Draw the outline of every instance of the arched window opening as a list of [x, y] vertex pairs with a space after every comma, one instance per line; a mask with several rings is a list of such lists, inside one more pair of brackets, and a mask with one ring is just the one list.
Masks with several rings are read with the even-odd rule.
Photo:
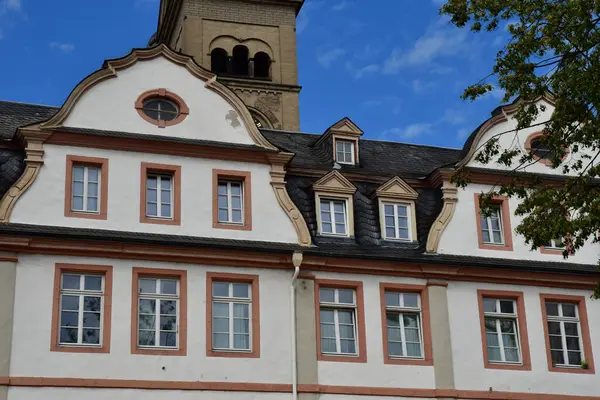
[[254, 76], [258, 78], [270, 78], [270, 68], [271, 60], [269, 55], [263, 52], [257, 52], [254, 57]]
[[221, 48], [215, 48], [211, 53], [211, 71], [217, 74], [223, 74], [227, 72], [227, 68], [228, 56], [227, 51]]
[[244, 76], [248, 76], [249, 72], [248, 66], [249, 62], [249, 52], [247, 47], [242, 45], [238, 45], [233, 48], [233, 74], [238, 75]]
[[250, 110], [250, 112], [254, 121], [254, 122], [259, 129], [272, 129], [272, 125], [271, 124], [263, 115], [259, 115], [259, 113], [254, 110]]
[[547, 144], [542, 141], [541, 138], [535, 138], [530, 142], [531, 150], [531, 154], [535, 157], [541, 159], [549, 160], [553, 158], [553, 153], [551, 147]]

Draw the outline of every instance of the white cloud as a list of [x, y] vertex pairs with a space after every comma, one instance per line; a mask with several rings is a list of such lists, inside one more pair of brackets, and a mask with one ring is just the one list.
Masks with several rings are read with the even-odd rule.
[[395, 96], [385, 96], [383, 97], [364, 101], [363, 106], [367, 108], [384, 108], [386, 111], [389, 110], [395, 115], [399, 115], [402, 110], [402, 101], [399, 97]]
[[460, 111], [452, 109], [446, 109], [443, 116], [442, 117], [441, 122], [447, 123], [453, 125], [459, 125], [465, 122], [466, 118]]
[[417, 79], [414, 79], [411, 84], [413, 92], [416, 94], [423, 94], [432, 90], [436, 85], [434, 82], [429, 81], [425, 81]]
[[341, 11], [345, 9], [352, 3], [346, 0], [342, 0], [342, 1], [334, 5], [331, 9], [333, 11], [338, 12], [336, 11]]
[[444, 23], [446, 19], [441, 19], [435, 25], [429, 28], [425, 34], [418, 38], [410, 48], [406, 49], [397, 48], [393, 50], [389, 57], [385, 60], [383, 72], [387, 74], [394, 74], [407, 67], [418, 67], [429, 64], [443, 57], [454, 56], [467, 50], [467, 31], [463, 29], [458, 29], [451, 27], [447, 27]]
[[4, 0], [3, 4], [2, 4], [7, 10], [16, 11], [20, 11], [21, 9], [21, 0]]
[[406, 140], [415, 138], [421, 136], [430, 134], [434, 132], [434, 128], [433, 124], [429, 123], [415, 123], [407, 126], [403, 128], [392, 128], [385, 131], [381, 135], [383, 139], [393, 140], [398, 138]]
[[67, 43], [54, 42], [50, 42], [49, 45], [50, 48], [54, 48], [59, 50], [65, 53], [68, 53], [74, 50], [75, 46], [73, 44]]
[[466, 128], [462, 128], [457, 131], [457, 135], [456, 136], [457, 140], [464, 140], [470, 134], [470, 130]]
[[296, 22], [296, 30], [297, 34], [301, 34], [305, 29], [308, 25], [310, 21], [310, 14], [315, 10], [319, 8], [324, 4], [322, 0], [315, 0], [309, 1], [307, 0], [304, 4], [300, 12], [297, 17]]
[[346, 64], [346, 68], [352, 75], [356, 80], [361, 78], [365, 75], [374, 73], [379, 71], [380, 66], [376, 64], [372, 64], [361, 67], [355, 67], [353, 63], [347, 60]]
[[328, 69], [339, 57], [343, 56], [346, 52], [343, 48], [336, 47], [321, 53], [317, 55], [317, 60], [322, 67]]

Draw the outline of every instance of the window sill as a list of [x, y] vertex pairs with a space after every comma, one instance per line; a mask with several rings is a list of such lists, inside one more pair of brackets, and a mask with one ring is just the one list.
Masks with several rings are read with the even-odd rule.
[[109, 353], [110, 351], [109, 346], [88, 345], [66, 344], [55, 344], [51, 349], [51, 351], [61, 352], [84, 353]]
[[357, 354], [350, 354], [328, 353], [318, 353], [318, 360], [321, 361], [342, 362], [357, 363], [367, 363], [366, 356], [362, 356]]
[[213, 224], [213, 228], [220, 229], [238, 230], [242, 230], [251, 231], [252, 229], [251, 225], [249, 224], [240, 224], [232, 223], [218, 222]]
[[245, 350], [228, 350], [215, 349], [207, 351], [207, 357], [215, 357], [236, 358], [260, 358], [259, 353], [255, 351]]
[[186, 349], [177, 348], [155, 347], [134, 347], [131, 353], [134, 354], [153, 355], [176, 356], [186, 356]]
[[150, 217], [146, 216], [139, 221], [142, 223], [156, 224], [171, 225], [180, 225], [180, 221], [175, 219], [170, 218]]
[[479, 246], [480, 249], [491, 250], [509, 251], [513, 251], [512, 245], [500, 244], [484, 243], [480, 243]]
[[487, 369], [508, 370], [520, 370], [529, 371], [531, 370], [531, 366], [530, 364], [501, 362], [487, 362], [484, 367]]
[[555, 365], [551, 365], [549, 369], [550, 372], [568, 373], [587, 374], [594, 374], [595, 372], [594, 368], [592, 367], [585, 369], [583, 367], [579, 366]]
[[351, 236], [344, 234], [327, 233], [323, 233], [319, 232], [318, 235], [319, 236], [326, 237], [345, 238], [351, 238]]
[[107, 218], [107, 214], [98, 213], [81, 211], [69, 211], [65, 213], [65, 217], [76, 218], [94, 219], [101, 220], [106, 220]]
[[418, 358], [402, 357], [397, 357], [386, 355], [384, 358], [384, 364], [401, 365], [408, 365], [433, 366], [433, 359]]

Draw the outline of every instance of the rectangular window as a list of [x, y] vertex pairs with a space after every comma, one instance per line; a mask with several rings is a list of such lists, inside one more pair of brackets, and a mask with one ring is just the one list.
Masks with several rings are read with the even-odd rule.
[[63, 273], [61, 277], [60, 303], [59, 344], [93, 346], [101, 346], [102, 331], [104, 287], [104, 279], [103, 275], [89, 274]]
[[213, 228], [239, 230], [252, 230], [251, 179], [251, 173], [246, 171], [222, 170], [213, 169]]
[[581, 330], [578, 307], [578, 304], [548, 301], [545, 304], [546, 315], [551, 357], [553, 365], [560, 367], [580, 367], [581, 363], [584, 358], [581, 336]]
[[95, 166], [81, 165], [77, 164], [73, 165], [72, 178], [72, 199], [71, 203], [72, 207], [72, 211], [79, 212], [84, 212], [99, 213], [99, 187], [101, 183], [100, 175], [100, 168]]
[[480, 215], [481, 221], [481, 227], [483, 243], [488, 244], [495, 244], [500, 245], [504, 244], [504, 235], [502, 229], [502, 223], [501, 210], [500, 206], [492, 206], [490, 215], [486, 216], [484, 215]]
[[54, 300], [52, 316], [51, 351], [70, 352], [90, 352], [107, 353], [110, 349], [111, 297], [112, 293], [112, 267], [96, 265], [56, 264], [54, 283]]
[[172, 219], [173, 213], [173, 175], [150, 173], [147, 175], [146, 186], [146, 217]]
[[321, 351], [323, 354], [358, 355], [357, 348], [356, 299], [356, 291], [351, 289], [333, 288], [320, 287], [319, 291], [320, 309], [320, 319]]
[[486, 340], [488, 362], [493, 363], [521, 363], [521, 353], [519, 345], [520, 341], [518, 334], [519, 331], [516, 301], [509, 299], [483, 298], [483, 306]]
[[94, 219], [107, 219], [108, 177], [108, 159], [67, 155], [66, 172], [65, 201], [65, 217], [72, 217]]
[[347, 235], [347, 215], [346, 200], [339, 200], [320, 198], [320, 208], [321, 230], [321, 234], [343, 235]]
[[562, 238], [558, 238], [560, 239], [553, 239], [544, 247], [548, 249], [563, 250], [565, 249], [565, 244]]
[[251, 351], [251, 334], [252, 314], [251, 316], [252, 294], [251, 285], [247, 283], [235, 282], [228, 282], [212, 281], [212, 306], [213, 350], [236, 351]]
[[244, 217], [243, 200], [244, 193], [243, 186], [243, 182], [239, 181], [233, 181], [219, 180], [218, 185], [218, 223], [240, 224], [244, 224], [243, 215]]
[[392, 203], [387, 203], [383, 203], [384, 225], [384, 238], [390, 240], [411, 240], [411, 222], [410, 207], [408, 204]]
[[140, 277], [138, 283], [138, 347], [159, 347], [171, 349], [176, 349], [178, 345], [179, 286], [179, 279], [170, 278]]
[[421, 299], [419, 293], [408, 293], [385, 291], [387, 342], [388, 355], [392, 358], [423, 358], [423, 351], [421, 305]]
[[345, 140], [336, 140], [336, 162], [343, 164], [354, 164], [354, 142]]

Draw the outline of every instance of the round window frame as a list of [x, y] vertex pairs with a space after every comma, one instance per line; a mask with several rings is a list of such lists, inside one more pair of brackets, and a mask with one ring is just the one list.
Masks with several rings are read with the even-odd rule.
[[[153, 125], [163, 128], [181, 123], [189, 114], [189, 108], [183, 99], [178, 95], [163, 88], [149, 90], [141, 94], [137, 99], [135, 103], [135, 108], [142, 119], [143, 119]], [[179, 110], [177, 117], [169, 121], [153, 119], [146, 114], [143, 109], [145, 102], [153, 98], [161, 98], [161, 97], [175, 104]]]
[[[546, 166], [552, 166], [552, 160], [548, 159], [536, 156], [537, 155], [532, 154], [532, 149], [531, 145], [534, 140], [544, 136], [543, 132], [536, 132], [529, 135], [526, 140], [524, 145], [526, 152], [532, 156], [534, 160], [535, 160]], [[569, 149], [567, 148], [564, 155], [561, 159], [561, 163], [565, 161], [569, 154]]]

